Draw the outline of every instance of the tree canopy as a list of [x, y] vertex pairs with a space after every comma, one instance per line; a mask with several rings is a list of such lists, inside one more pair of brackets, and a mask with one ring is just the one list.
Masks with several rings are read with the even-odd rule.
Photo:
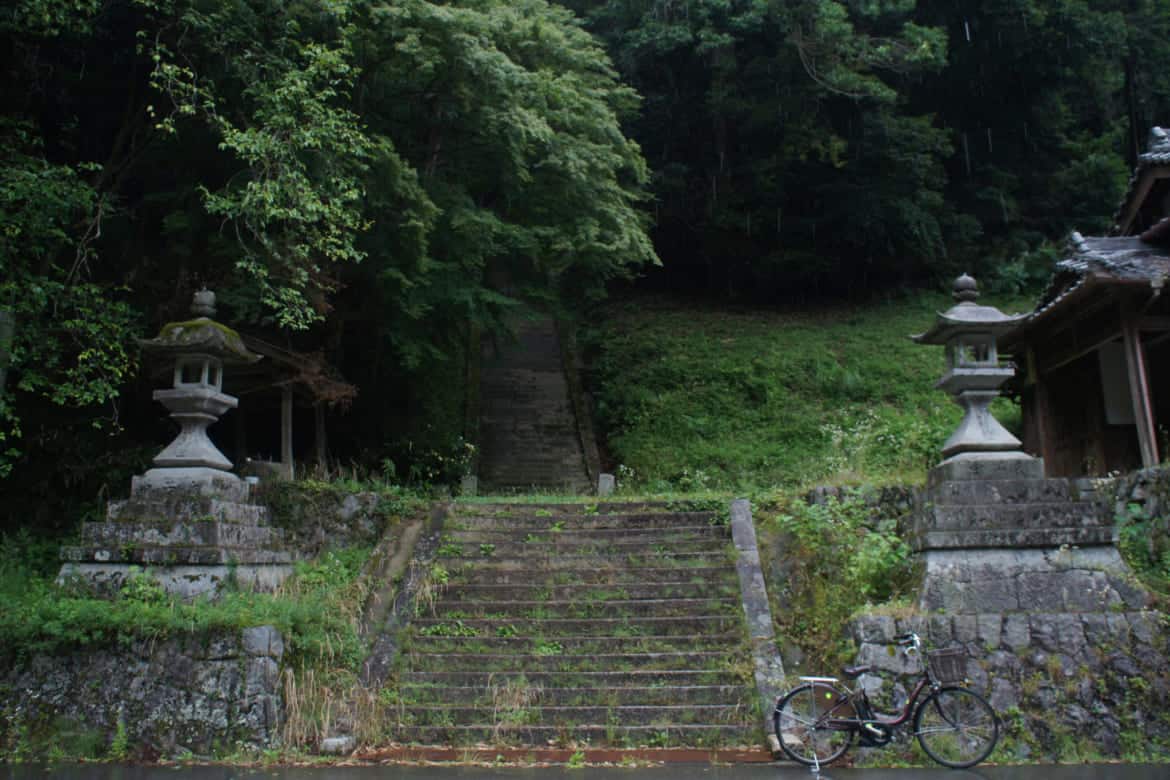
[[[69, 407], [87, 407], [78, 420], [98, 420], [95, 405], [112, 403], [134, 366], [133, 338], [169, 319], [183, 318], [192, 288], [214, 287], [233, 325], [280, 330], [289, 344], [353, 356], [362, 379], [374, 385], [460, 348], [469, 323], [494, 328], [501, 313], [525, 297], [597, 296], [607, 281], [657, 261], [642, 208], [648, 172], [637, 144], [624, 135], [620, 122], [638, 109], [637, 94], [621, 83], [602, 48], [567, 9], [539, 0], [461, 0], [457, 2], [344, 0], [22, 0], [0, 12], [4, 72], [3, 167], [0, 182], [0, 303], [15, 324], [2, 403], [3, 470], [14, 462], [23, 418], [27, 443], [39, 438], [27, 424], [58, 425]], [[368, 369], [370, 354], [389, 356]]]
[[968, 269], [987, 284], [1019, 290], [1046, 275], [1051, 243], [1073, 226], [1104, 229], [1149, 126], [1170, 123], [1170, 0], [940, 0], [105, 0], [15, 0], [1, 9], [0, 221], [0, 477], [31, 453], [52, 464], [88, 439], [78, 433], [127, 415], [118, 398], [140, 373], [133, 339], [185, 314], [192, 289], [214, 287], [230, 324], [259, 330], [293, 349], [323, 354], [359, 387], [360, 419], [345, 432], [355, 448], [448, 447], [460, 434], [460, 364], [471, 331], [499, 329], [504, 315], [526, 299], [561, 306], [597, 299], [613, 281], [647, 275], [644, 283], [766, 301], [862, 294], [931, 282]]

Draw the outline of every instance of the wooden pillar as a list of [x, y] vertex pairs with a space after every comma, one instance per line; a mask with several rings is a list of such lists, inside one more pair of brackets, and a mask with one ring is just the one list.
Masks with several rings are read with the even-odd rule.
[[1148, 468], [1156, 465], [1159, 461], [1156, 435], [1145, 360], [1145, 356], [1136, 322], [1130, 315], [1123, 318], [1122, 331], [1130, 391], [1143, 466]]
[[325, 407], [323, 403], [318, 402], [314, 405], [315, 425], [314, 440], [317, 465], [323, 470], [326, 466], [327, 454], [326, 424]]
[[289, 479], [294, 478], [293, 455], [292, 435], [293, 417], [293, 393], [290, 385], [284, 385], [282, 389], [281, 408], [281, 463], [286, 468]]

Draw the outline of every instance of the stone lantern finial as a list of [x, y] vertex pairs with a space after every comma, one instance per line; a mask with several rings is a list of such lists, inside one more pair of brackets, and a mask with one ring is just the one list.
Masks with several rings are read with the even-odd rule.
[[216, 313], [216, 295], [205, 287], [193, 293], [190, 310], [197, 317], [213, 318]]
[[963, 303], [969, 302], [973, 303], [977, 300], [979, 295], [977, 283], [974, 278], [965, 273], [954, 279], [952, 297], [956, 302]]

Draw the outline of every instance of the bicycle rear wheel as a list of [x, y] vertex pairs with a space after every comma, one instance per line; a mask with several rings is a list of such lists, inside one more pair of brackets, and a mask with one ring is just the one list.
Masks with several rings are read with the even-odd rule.
[[773, 718], [775, 732], [783, 751], [793, 760], [809, 766], [828, 764], [840, 758], [849, 748], [855, 733], [854, 725], [840, 723], [838, 719], [850, 719], [855, 717], [846, 692], [828, 683], [805, 683], [793, 689], [778, 701]]
[[950, 768], [968, 768], [983, 760], [993, 751], [998, 739], [998, 720], [991, 705], [980, 696], [965, 688], [947, 687], [939, 690], [927, 697], [918, 708], [914, 720], [915, 735], [924, 751], [937, 762]]

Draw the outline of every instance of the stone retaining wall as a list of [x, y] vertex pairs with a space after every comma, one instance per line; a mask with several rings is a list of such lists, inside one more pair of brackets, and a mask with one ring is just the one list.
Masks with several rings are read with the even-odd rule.
[[84, 648], [61, 654], [41, 653], [0, 670], [0, 754], [107, 756], [125, 749], [140, 757], [218, 754], [242, 748], [264, 748], [278, 739], [282, 712], [280, 666], [284, 651], [283, 639], [278, 631], [267, 626], [248, 629], [234, 635], [186, 637], [155, 641], [144, 640], [102, 648]]
[[968, 674], [972, 688], [986, 696], [1004, 721], [1004, 760], [1080, 759], [1094, 757], [1170, 757], [1170, 661], [1167, 657], [1168, 632], [1164, 616], [1152, 611], [1075, 613], [1015, 612], [972, 615], [862, 616], [853, 621], [850, 632], [858, 647], [857, 663], [873, 665], [874, 673], [863, 675], [858, 681], [887, 708], [904, 702], [920, 671], [920, 664], [891, 649], [895, 635], [915, 630], [933, 647], [963, 646], [969, 655]]

